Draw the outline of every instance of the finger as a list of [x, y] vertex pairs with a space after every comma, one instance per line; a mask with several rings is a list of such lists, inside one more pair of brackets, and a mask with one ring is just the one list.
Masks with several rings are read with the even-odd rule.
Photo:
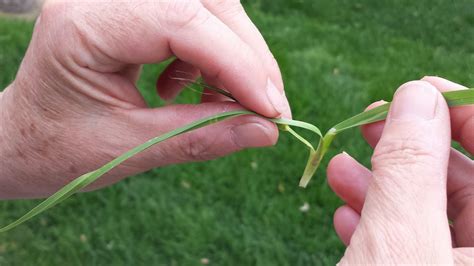
[[[451, 125], [452, 131], [452, 135], [453, 139], [459, 141], [462, 146], [469, 152], [474, 155], [474, 105], [468, 105], [466, 106], [454, 107], [450, 109]], [[468, 89], [463, 86], [442, 78], [438, 77], [425, 77], [421, 80], [428, 82], [434, 86], [439, 90], [443, 92], [446, 91], [461, 90]]]
[[[233, 101], [230, 98], [215, 91], [210, 89], [204, 88], [203, 93], [201, 98], [201, 102], [214, 102]], [[207, 84], [214, 87], [214, 88], [225, 89], [220, 81], [214, 78], [205, 76], [203, 78], [206, 84]]]
[[[474, 196], [474, 179], [472, 178], [474, 171], [474, 163], [472, 160], [455, 149], [451, 148], [448, 170], [447, 188], [448, 202], [448, 217], [454, 222], [453, 226], [455, 233], [455, 241], [458, 246], [474, 246], [474, 227], [472, 223], [474, 208], [473, 200]], [[361, 194], [362, 189], [348, 189], [344, 190], [338, 187], [336, 193], [344, 199], [349, 198], [353, 198], [360, 199], [366, 196]], [[363, 133], [368, 141], [378, 142], [380, 138], [379, 129], [369, 128], [369, 125]], [[333, 179], [343, 183], [341, 175], [351, 175], [346, 173], [344, 174], [334, 175]], [[335, 185], [333, 188], [336, 191]]]
[[[196, 130], [168, 141], [161, 150], [160, 153], [166, 150], [166, 158], [156, 159], [156, 161], [165, 164], [169, 164], [213, 159], [245, 148], [267, 146], [275, 144], [279, 132], [273, 123], [256, 116], [241, 116], [233, 119], [228, 120]], [[222, 102], [220, 103], [207, 103], [196, 105], [177, 105], [151, 110], [135, 110], [130, 112], [131, 116], [135, 118], [138, 125], [137, 130], [144, 131], [140, 128], [147, 123], [151, 126], [156, 128], [148, 131], [154, 134], [167, 132], [173, 129], [205, 117], [211, 116], [217, 113], [239, 109], [239, 105], [234, 103]], [[147, 136], [151, 134], [143, 131], [140, 135]]]
[[[472, 224], [472, 213], [474, 213], [474, 204], [472, 203], [474, 194], [474, 179], [472, 178], [474, 171], [474, 162], [466, 156], [451, 147], [449, 162], [447, 184], [448, 206], [448, 216], [453, 222], [454, 231], [456, 232], [455, 237], [456, 244], [460, 246], [474, 246], [474, 227]], [[381, 136], [385, 122], [380, 122], [368, 125], [362, 127], [362, 133], [369, 144], [373, 147], [377, 144]], [[442, 79], [437, 78], [433, 78], [432, 81], [440, 81], [447, 84], [438, 84], [438, 90], [447, 89], [451, 86], [455, 88], [455, 85]], [[457, 109], [450, 108], [450, 116], [452, 120], [459, 117]], [[380, 104], [374, 103], [368, 109], [378, 106]], [[451, 124], [452, 131], [457, 125]], [[352, 197], [361, 198], [362, 196], [351, 195]], [[360, 190], [352, 190], [354, 194]]]
[[191, 65], [176, 58], [170, 65], [169, 64], [160, 76], [157, 81], [157, 90], [159, 95], [163, 100], [168, 101], [173, 101], [176, 97], [182, 90], [186, 86], [197, 78], [199, 77], [200, 73], [198, 69]]
[[454, 264], [457, 265], [474, 265], [474, 248], [456, 248], [454, 249], [453, 250], [454, 260]]
[[[458, 246], [467, 247], [474, 246], [474, 227], [472, 224], [472, 215], [474, 212], [474, 206], [472, 199], [474, 195], [474, 179], [472, 179], [472, 173], [474, 173], [474, 165], [473, 161], [455, 149], [451, 149], [450, 160], [448, 170], [448, 181], [447, 185], [448, 191], [448, 215], [453, 222], [454, 241]], [[327, 171], [328, 175], [328, 182], [333, 191], [353, 209], [358, 213], [361, 212], [370, 180], [371, 172], [361, 165], [348, 154], [344, 153], [336, 156], [330, 161]]]
[[334, 157], [330, 162], [327, 169], [328, 181], [329, 185], [337, 195], [353, 209], [357, 212], [360, 213], [362, 209], [370, 180], [371, 172], [345, 152]]
[[[198, 1], [175, 0], [177, 1], [150, 1], [137, 5], [132, 1], [116, 3], [111, 6], [110, 2], [101, 2], [90, 4], [75, 5], [73, 1], [52, 1], [48, 6], [48, 16], [42, 16], [42, 23], [50, 25], [63, 25], [56, 30], [64, 34], [80, 32], [85, 43], [79, 41], [60, 51], [69, 56], [62, 57], [66, 64], [70, 64], [70, 54], [81, 64], [95, 71], [115, 73], [125, 65], [154, 63], [162, 61], [174, 54], [177, 58], [199, 69], [201, 73], [218, 79], [234, 96], [243, 106], [268, 117], [275, 117], [285, 113], [289, 108], [285, 95], [277, 89], [264, 67], [264, 63], [252, 49], [236, 34]], [[137, 18], [121, 23], [116, 17], [130, 17]], [[94, 25], [101, 25], [93, 28], [87, 19], [93, 16], [96, 20]], [[76, 51], [88, 51], [83, 54]], [[93, 4], [93, 9], [87, 6]], [[64, 28], [71, 29], [65, 32]]]
[[[385, 121], [380, 121], [378, 122], [377, 122], [366, 125], [361, 126], [361, 131], [365, 139], [369, 145], [373, 148], [375, 147], [379, 140], [382, 134], [385, 123]], [[382, 101], [375, 102], [370, 105], [366, 108], [366, 110], [370, 110], [381, 105], [385, 104], [386, 102], [382, 100]]]
[[359, 224], [360, 218], [359, 213], [354, 210], [350, 207], [346, 205], [339, 207], [336, 211], [334, 215], [334, 226], [337, 234], [343, 243], [347, 246], [350, 244], [350, 240], [355, 231], [358, 224]]
[[265, 68], [269, 73], [271, 79], [279, 90], [283, 92], [283, 83], [279, 66], [260, 32], [248, 16], [245, 11], [239, 0], [222, 1], [202, 0], [204, 6], [232, 30], [250, 47], [254, 50], [264, 63]]
[[209, 89], [204, 89], [201, 98], [201, 103], [212, 102], [220, 102], [231, 101], [233, 100], [219, 93]]
[[[423, 257], [434, 259], [450, 258], [451, 254], [445, 253], [451, 249], [451, 243], [448, 220], [446, 213], [446, 179], [450, 147], [449, 114], [448, 107], [442, 96], [433, 86], [426, 82], [415, 81], [404, 84], [396, 93], [391, 107], [381, 139], [377, 145], [372, 160], [373, 174], [362, 213], [360, 233], [358, 229], [353, 237], [358, 236], [358, 241], [369, 242], [377, 247], [375, 254], [379, 255], [383, 254], [383, 250], [391, 250], [390, 242], [384, 239], [395, 239], [405, 245], [401, 255], [413, 256], [409, 251], [417, 250], [419, 246], [428, 247], [424, 252]], [[363, 239], [368, 233], [370, 229], [370, 239]]]
[[142, 67], [141, 65], [128, 65], [130, 66], [125, 66], [120, 72], [122, 76], [123, 76], [134, 84], [136, 84], [139, 78], [141, 73]]
[[474, 171], [474, 162], [464, 155], [456, 150], [452, 149], [450, 157], [450, 161], [448, 169], [448, 182], [447, 186], [448, 190], [448, 212], [449, 216], [453, 221], [453, 226], [455, 233], [455, 241], [458, 247], [474, 247], [474, 224], [472, 223], [474, 215], [474, 181], [473, 177]]
[[[448, 170], [448, 181], [447, 185], [448, 191], [448, 216], [453, 222], [453, 238], [457, 246], [467, 247], [474, 246], [474, 227], [472, 224], [472, 215], [474, 212], [474, 206], [472, 199], [474, 195], [474, 179], [471, 177], [474, 172], [474, 165], [473, 161], [455, 149], [451, 149], [450, 160]], [[371, 172], [360, 164], [348, 154], [344, 153], [336, 156], [330, 161], [327, 171], [328, 175], [328, 182], [333, 191], [353, 209], [358, 213], [361, 212], [370, 180]]]
[[448, 209], [451, 219], [456, 219], [460, 212], [464, 209], [468, 202], [473, 200], [474, 192], [474, 180], [473, 176], [474, 172], [474, 162], [462, 153], [454, 149], [451, 149], [450, 158], [448, 169], [448, 180], [447, 187], [449, 203], [450, 208]]
[[[266, 116], [271, 117], [284, 115], [289, 109], [288, 102], [283, 92], [278, 90], [265, 68], [264, 64], [255, 51], [227, 26], [203, 7], [194, 12], [193, 21], [187, 23], [186, 27], [182, 27], [170, 35], [170, 48], [177, 57], [199, 68], [204, 75], [217, 78], [230, 93], [244, 106]], [[189, 42], [199, 36], [201, 42]]]
[[[327, 171], [329, 184], [336, 194], [347, 203], [350, 207], [346, 206], [337, 211], [334, 217], [334, 222], [337, 233], [343, 242], [347, 245], [355, 227], [353, 220], [347, 212], [346, 207], [359, 214], [362, 208], [371, 174], [369, 170], [364, 167], [347, 154], [343, 153], [334, 157], [329, 164]], [[461, 153], [452, 148], [450, 159], [448, 181], [448, 211], [450, 219], [454, 219], [454, 225], [451, 229], [451, 234], [453, 238], [453, 243], [461, 243], [455, 245], [465, 247], [470, 247], [474, 246], [474, 227], [472, 224], [472, 215], [474, 212], [474, 204], [471, 202], [474, 195], [474, 179], [472, 179], [472, 173], [474, 173], [473, 162]]]
[[[154, 146], [148, 150], [130, 159], [93, 186], [93, 188], [116, 181], [121, 177], [139, 173], [154, 168], [171, 164], [214, 159], [246, 148], [274, 145], [278, 137], [278, 131], [275, 124], [256, 116], [247, 115], [219, 122], [172, 138]], [[128, 150], [150, 139], [197, 120], [227, 111], [242, 109], [239, 105], [232, 103], [206, 103], [197, 105], [171, 105], [156, 109], [138, 109], [119, 111], [115, 116], [108, 119], [107, 126], [109, 132], [104, 133], [105, 137], [97, 144], [99, 151], [103, 147], [112, 158], [120, 155], [123, 151]], [[110, 146], [117, 150], [110, 151]]]
[[[474, 194], [474, 180], [472, 176], [474, 172], [474, 162], [469, 158], [460, 152], [451, 147], [448, 168], [447, 190], [448, 196], [448, 201], [449, 205], [448, 212], [450, 219], [455, 219], [465, 207]], [[380, 138], [384, 129], [385, 121], [363, 126], [362, 131], [364, 137], [373, 148], [380, 139]], [[368, 109], [375, 107], [373, 103]]]
[[[474, 247], [474, 226], [472, 225], [473, 221], [474, 205], [474, 201], [470, 200], [472, 201], [467, 202], [463, 210], [459, 213], [454, 221], [453, 226], [455, 233], [455, 238], [457, 247]], [[472, 194], [470, 195], [471, 199], [472, 199]]]

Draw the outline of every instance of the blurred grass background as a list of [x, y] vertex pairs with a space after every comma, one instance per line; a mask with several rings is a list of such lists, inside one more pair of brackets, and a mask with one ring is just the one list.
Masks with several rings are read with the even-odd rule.
[[[207, 257], [209, 265], [328, 265], [337, 263], [344, 250], [332, 227], [332, 213], [341, 203], [328, 188], [323, 167], [306, 190], [297, 186], [307, 155], [304, 147], [283, 133], [277, 147], [249, 150], [211, 162], [173, 166], [152, 170], [100, 191], [76, 196], [21, 227], [0, 236], [0, 265], [201, 265]], [[474, 2], [470, 0], [421, 0], [415, 1], [353, 0], [256, 0], [244, 2], [247, 12], [262, 32], [281, 66], [288, 96], [296, 119], [312, 122], [324, 129], [360, 111], [373, 101], [391, 98], [392, 93], [401, 83], [427, 75], [439, 75], [463, 84], [474, 85], [474, 44]], [[13, 80], [31, 35], [33, 22], [0, 18], [0, 88], [4, 88]], [[367, 166], [370, 160], [371, 149], [365, 144], [357, 130], [352, 130], [335, 140], [331, 155], [345, 150]], [[153, 85], [164, 65], [151, 65], [145, 67], [139, 87], [152, 107], [161, 105]], [[0, 224], [7, 224], [35, 205], [36, 201], [0, 202]], [[198, 96], [187, 90], [179, 99], [183, 102], [196, 101]], [[299, 209], [306, 201], [310, 211], [302, 213]]]

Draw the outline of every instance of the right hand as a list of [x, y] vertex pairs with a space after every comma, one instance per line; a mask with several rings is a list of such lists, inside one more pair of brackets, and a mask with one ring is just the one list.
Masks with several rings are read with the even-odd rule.
[[[453, 263], [471, 265], [474, 261], [474, 162], [466, 156], [450, 147], [450, 135], [456, 140], [470, 153], [474, 154], [474, 106], [470, 105], [451, 108], [449, 114], [443, 99], [439, 94], [433, 118], [427, 119], [429, 103], [434, 101], [428, 99], [427, 92], [437, 89], [441, 91], [465, 89], [464, 87], [444, 79], [433, 77], [426, 77], [422, 81], [407, 83], [397, 92], [389, 115], [385, 121], [364, 126], [362, 130], [364, 136], [370, 145], [375, 148], [371, 171], [346, 154], [341, 154], [332, 159], [328, 168], [328, 180], [331, 187], [346, 204], [338, 209], [334, 216], [334, 225], [341, 240], [348, 246], [343, 261], [347, 263]], [[404, 113], [400, 118], [402, 104], [406, 105]], [[394, 109], [398, 110], [398, 118], [392, 115]], [[375, 103], [368, 108], [373, 108], [382, 103]], [[453, 222], [449, 227], [448, 218]]]

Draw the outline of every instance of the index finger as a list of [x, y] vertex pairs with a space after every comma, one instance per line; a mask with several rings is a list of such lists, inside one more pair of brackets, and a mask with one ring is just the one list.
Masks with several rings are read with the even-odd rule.
[[204, 75], [219, 80], [228, 91], [244, 106], [268, 117], [277, 117], [290, 108], [283, 92], [278, 89], [265, 69], [263, 61], [254, 50], [226, 25], [216, 17], [208, 10], [202, 6], [197, 7], [191, 21], [187, 22], [185, 26], [179, 27], [175, 30], [169, 31], [169, 45], [171, 50], [178, 58], [199, 68]]
[[[272, 81], [280, 92], [284, 93], [284, 86], [281, 73], [279, 66], [262, 35], [258, 29], [248, 16], [239, 0], [216, 1], [212, 0], [200, 0], [206, 8], [238, 35], [241, 40], [245, 42], [248, 46], [254, 50], [256, 54], [262, 61], [264, 67]], [[283, 113], [283, 117], [288, 118], [292, 118], [291, 110], [289, 109]]]
[[[198, 68], [203, 75], [216, 79], [244, 106], [267, 117], [277, 117], [289, 109], [284, 93], [277, 89], [256, 52], [227, 26], [202, 5], [201, 1], [193, 0], [159, 1], [146, 1], [138, 5], [132, 1], [118, 3], [106, 1], [98, 1], [93, 4], [79, 1], [61, 1], [51, 1], [47, 6], [49, 17], [47, 24], [57, 27], [61, 34], [79, 35], [81, 40], [58, 51], [66, 50], [74, 55], [74, 60], [100, 73], [118, 73], [125, 65], [154, 63], [162, 61], [174, 54], [177, 58]], [[68, 22], [70, 26], [66, 32], [62, 22]], [[87, 56], [79, 52], [85, 50]]]
[[278, 65], [265, 40], [259, 30], [251, 20], [239, 0], [216, 1], [212, 0], [201, 0], [204, 6], [209, 10], [224, 23], [254, 50], [262, 60], [272, 80], [278, 89], [283, 90], [283, 83], [280, 70]]

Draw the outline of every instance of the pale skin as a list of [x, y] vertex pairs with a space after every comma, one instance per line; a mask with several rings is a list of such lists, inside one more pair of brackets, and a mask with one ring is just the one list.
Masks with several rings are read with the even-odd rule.
[[[467, 89], [460, 85], [438, 77], [426, 77], [421, 80], [404, 84], [395, 94], [392, 108], [386, 121], [372, 124], [362, 128], [363, 135], [371, 146], [375, 147], [372, 159], [372, 170], [367, 169], [345, 152], [333, 158], [328, 167], [328, 181], [335, 193], [347, 203], [334, 213], [334, 226], [341, 240], [348, 246], [340, 264], [444, 264], [474, 265], [474, 162], [466, 156], [450, 147], [451, 137], [462, 145], [468, 153], [474, 153], [474, 109], [472, 105], [448, 109], [439, 91]], [[378, 102], [368, 108], [372, 108], [382, 103]]]
[[[0, 197], [5, 199], [46, 197], [79, 175], [95, 169], [125, 151], [153, 137], [203, 117], [231, 109], [248, 108], [268, 117], [292, 117], [278, 66], [260, 33], [245, 13], [239, 1], [177, 0], [173, 1], [97, 1], [48, 1], [36, 25], [32, 40], [15, 80], [0, 96]], [[444, 79], [428, 77], [421, 81], [405, 84], [397, 93], [387, 122], [370, 125], [363, 129], [364, 135], [371, 145], [378, 143], [373, 158], [373, 170], [369, 171], [346, 154], [337, 156], [331, 161], [328, 171], [330, 186], [348, 204], [337, 210], [334, 219], [336, 231], [348, 247], [340, 264], [401, 263], [440, 263], [469, 262], [472, 249], [464, 248], [474, 246], [474, 228], [471, 215], [474, 211], [473, 162], [462, 154], [450, 151], [451, 130], [454, 139], [460, 141], [468, 152], [473, 152], [474, 112], [472, 107], [458, 107], [450, 112], [438, 90], [463, 88]], [[132, 159], [102, 178], [88, 189], [94, 189], [109, 185], [131, 175], [165, 165], [217, 158], [245, 148], [274, 145], [279, 133], [274, 124], [254, 116], [244, 116], [200, 129], [165, 142]], [[157, 94], [170, 103], [181, 91], [183, 85], [172, 77], [195, 78], [202, 75], [206, 82], [225, 89], [232, 93], [240, 104], [230, 102], [221, 96], [207, 91], [198, 105], [169, 105], [159, 108], [148, 108], [135, 86], [142, 64], [161, 62], [171, 57], [176, 59], [157, 80]], [[453, 236], [450, 232], [448, 215], [453, 222]], [[424, 98], [422, 103], [414, 104], [413, 99]]]
[[[0, 142], [1, 161], [0, 198], [46, 197], [77, 176], [95, 169], [127, 150], [151, 138], [199, 119], [221, 112], [245, 107], [268, 117], [291, 117], [291, 111], [283, 89], [283, 83], [278, 66], [260, 33], [247, 16], [239, 1], [190, 0], [164, 1], [47, 1], [37, 22], [31, 43], [14, 82], [2, 93], [0, 109], [1, 129]], [[207, 127], [172, 139], [128, 161], [102, 178], [88, 189], [103, 187], [131, 175], [153, 168], [171, 164], [213, 159], [245, 148], [273, 145], [278, 139], [278, 130], [274, 124], [256, 116], [244, 116]], [[240, 104], [232, 103], [217, 95], [204, 94], [200, 105], [170, 105], [160, 108], [148, 108], [135, 85], [142, 64], [161, 62], [171, 57], [177, 58], [157, 80], [157, 93], [165, 100], [172, 101], [184, 86], [174, 77], [195, 78], [201, 74], [207, 83], [224, 88], [233, 94]]]

